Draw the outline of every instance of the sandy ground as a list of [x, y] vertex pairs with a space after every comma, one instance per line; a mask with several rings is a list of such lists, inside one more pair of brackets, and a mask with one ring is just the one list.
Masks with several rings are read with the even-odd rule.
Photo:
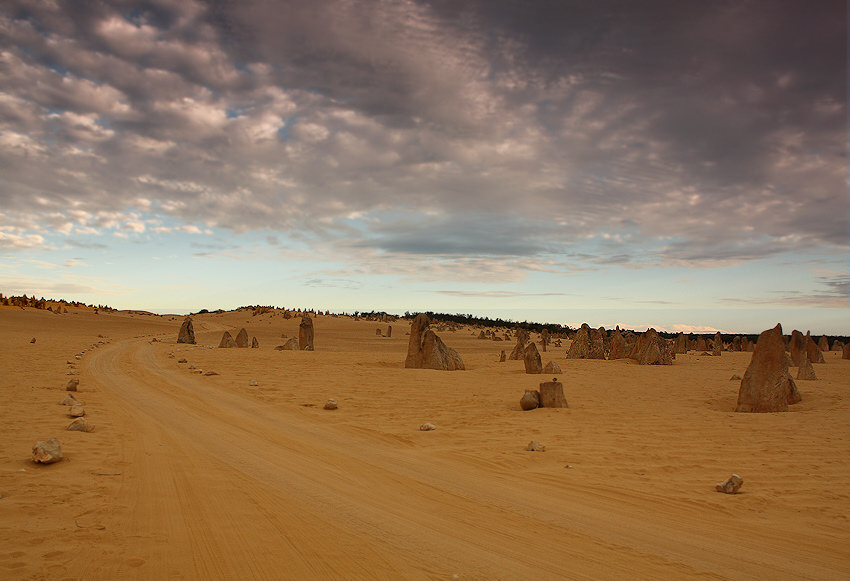
[[[5, 307], [0, 310], [0, 373], [3, 397], [0, 452], [0, 579], [15, 579], [846, 579], [850, 578], [850, 362], [828, 352], [826, 364], [814, 366], [819, 380], [798, 382], [804, 401], [782, 414], [733, 414], [739, 383], [729, 378], [747, 369], [749, 353], [724, 353], [720, 358], [681, 354], [672, 367], [638, 366], [625, 361], [567, 361], [564, 346], [542, 355], [559, 363], [570, 409], [519, 411], [520, 396], [546, 378], [525, 374], [521, 361], [498, 362], [498, 353], [512, 344], [477, 339], [472, 329], [440, 333], [445, 342], [459, 351], [468, 366], [464, 373], [403, 369], [408, 325], [395, 322], [392, 339], [374, 335], [384, 324], [323, 316], [315, 319], [316, 352], [274, 351], [286, 336], [297, 336], [298, 319], [238, 312], [196, 316], [197, 347], [175, 344], [181, 318], [70, 309], [67, 315]], [[92, 433], [65, 432], [70, 419], [60, 403], [69, 372], [81, 380], [77, 397], [85, 403]], [[33, 442], [59, 437], [66, 460], [44, 467], [30, 461]], [[223, 330], [244, 327], [260, 341], [260, 349], [215, 350]], [[717, 494], [713, 486], [735, 472], [746, 480], [739, 495]], [[532, 438], [546, 445], [543, 453], [524, 450]], [[340, 403], [336, 412], [321, 409], [330, 396]], [[424, 421], [438, 426], [433, 432], [418, 431]]]

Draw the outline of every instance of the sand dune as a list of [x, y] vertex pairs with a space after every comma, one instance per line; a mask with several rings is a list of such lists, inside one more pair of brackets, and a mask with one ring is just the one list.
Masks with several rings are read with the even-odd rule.
[[[548, 377], [525, 375], [523, 361], [496, 362], [504, 343], [478, 340], [470, 328], [439, 335], [464, 358], [467, 372], [404, 369], [407, 323], [393, 323], [393, 338], [375, 336], [376, 322], [322, 316], [315, 319], [315, 352], [273, 350], [298, 332], [299, 319], [239, 312], [195, 316], [196, 346], [175, 343], [182, 318], [69, 309], [69, 314], [0, 308], [4, 406], [0, 461], [0, 579], [850, 579], [850, 471], [846, 459], [850, 437], [850, 362], [831, 351], [817, 368], [818, 381], [798, 382], [804, 400], [783, 414], [734, 414], [738, 384], [728, 378], [747, 369], [749, 353], [725, 353], [719, 358], [680, 354], [673, 366], [637, 366], [626, 361], [566, 360], [564, 346], [542, 355], [559, 363], [570, 409], [519, 410], [519, 397]], [[61, 405], [71, 360], [92, 433], [65, 432], [69, 419]], [[67, 460], [46, 467], [31, 463], [29, 451], [34, 441], [58, 436]], [[260, 349], [215, 349], [223, 331], [244, 328], [259, 340]], [[735, 471], [746, 479], [739, 495], [718, 494], [713, 487]], [[546, 452], [527, 452], [525, 447], [532, 438], [546, 445]], [[338, 411], [321, 409], [328, 397], [338, 400]], [[418, 431], [424, 421], [436, 424], [436, 431]]]

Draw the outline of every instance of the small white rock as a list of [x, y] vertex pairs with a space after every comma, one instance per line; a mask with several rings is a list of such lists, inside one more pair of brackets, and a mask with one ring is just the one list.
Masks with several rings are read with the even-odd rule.
[[435, 424], [429, 423], [425, 423], [420, 426], [420, 431], [428, 431], [435, 430], [436, 428]]

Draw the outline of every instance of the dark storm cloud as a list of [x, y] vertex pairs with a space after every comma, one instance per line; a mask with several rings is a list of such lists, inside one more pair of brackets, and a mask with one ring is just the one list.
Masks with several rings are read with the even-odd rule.
[[71, 236], [111, 227], [142, 233], [158, 215], [235, 230], [266, 229], [306, 244], [329, 243], [355, 253], [368, 249], [414, 257], [587, 255], [591, 265], [720, 265], [804, 249], [846, 246], [846, 5], [836, 2], [597, 2], [541, 1], [419, 2], [159, 2], [48, 3], [9, 2], [0, 13], [0, 246], [22, 250], [40, 244], [52, 228]]

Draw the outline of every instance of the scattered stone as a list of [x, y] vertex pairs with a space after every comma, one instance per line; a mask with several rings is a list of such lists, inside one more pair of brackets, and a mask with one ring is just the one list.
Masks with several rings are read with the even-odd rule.
[[542, 373], [543, 369], [541, 357], [534, 342], [530, 342], [525, 348], [523, 354], [523, 358], [526, 374], [538, 374]]
[[788, 405], [800, 402], [801, 397], [794, 381], [789, 374], [781, 325], [777, 324], [775, 328], [761, 332], [751, 360], [742, 380], [735, 412], [766, 413], [788, 411]]
[[299, 335], [298, 342], [300, 350], [313, 351], [314, 349], [314, 328], [312, 319], [305, 313], [302, 318], [299, 328]]
[[258, 381], [256, 380], [252, 380], [249, 382], [249, 386], [258, 386]]
[[537, 441], [533, 440], [527, 445], [527, 451], [532, 451], [545, 452], [545, 446]]
[[499, 362], [505, 362], [506, 360], [506, 352], [505, 350], [501, 350], [500, 355]]
[[806, 359], [803, 363], [798, 369], [798, 371], [796, 379], [801, 380], [817, 380], [817, 379], [812, 362]]
[[237, 348], [248, 348], [249, 346], [248, 334], [245, 328], [241, 328], [236, 337], [235, 342]]
[[237, 345], [233, 338], [229, 332], [230, 331], [225, 331], [219, 344], [218, 348], [236, 348]]
[[435, 430], [436, 428], [435, 424], [429, 423], [425, 423], [420, 426], [420, 431], [428, 431]]
[[37, 441], [32, 448], [32, 458], [33, 462], [47, 464], [57, 462], [63, 459], [60, 442], [55, 436], [46, 441]]
[[421, 313], [412, 321], [407, 355], [404, 368], [417, 368], [453, 371], [454, 370], [466, 370], [463, 361], [455, 350], [445, 345], [439, 337], [429, 328], [430, 322], [427, 314]]
[[252, 348], [259, 348], [259, 343], [256, 337], [252, 337], [251, 349]]
[[728, 494], [736, 494], [739, 490], [744, 482], [742, 478], [736, 474], [732, 474], [728, 479], [721, 483], [716, 484], [716, 491]]
[[196, 343], [193, 327], [193, 321], [188, 315], [184, 320], [178, 333], [177, 343], [194, 344]]
[[563, 373], [560, 367], [555, 361], [550, 361], [543, 367], [542, 374], [547, 375], [557, 375]]
[[68, 393], [59, 405], [68, 406], [80, 405], [80, 402], [70, 393]]
[[539, 384], [539, 393], [540, 407], [549, 408], [567, 408], [569, 407], [564, 395], [562, 383], [557, 381], [556, 377], [550, 382], [543, 382]]
[[520, 406], [523, 411], [527, 411], [535, 409], [540, 406], [540, 395], [539, 391], [535, 390], [526, 390], [520, 401]]
[[36, 338], [32, 338], [30, 342], [32, 344], [36, 343]]
[[733, 374], [730, 379], [731, 380], [735, 380], [739, 381], [743, 378], [738, 374]]
[[338, 409], [338, 404], [336, 400], [332, 399], [328, 399], [326, 403], [324, 404], [323, 409], [328, 410], [334, 410]]
[[68, 380], [65, 387], [66, 391], [75, 392], [76, 392], [79, 384], [79, 379], [73, 378]]
[[205, 376], [215, 376], [220, 374], [214, 371], [207, 371], [202, 374]]
[[89, 425], [83, 417], [78, 417], [69, 424], [67, 431], [77, 431], [84, 432], [88, 433], [94, 430], [94, 426]]
[[178, 363], [186, 363], [189, 361], [185, 358], [182, 358], [178, 360]]
[[71, 406], [69, 412], [69, 417], [81, 417], [85, 416], [85, 410], [83, 405], [78, 403]]

